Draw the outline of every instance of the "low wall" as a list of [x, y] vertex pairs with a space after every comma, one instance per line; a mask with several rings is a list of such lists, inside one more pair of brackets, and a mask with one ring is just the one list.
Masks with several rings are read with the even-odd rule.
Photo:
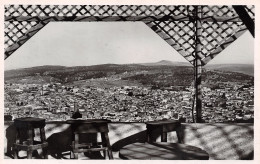
[[[249, 123], [218, 123], [216, 124], [182, 124], [184, 137], [184, 143], [190, 145], [196, 146], [201, 148], [208, 152], [211, 160], [226, 160], [251, 159], [253, 158], [254, 148], [253, 141], [254, 131], [253, 124]], [[118, 151], [124, 146], [131, 143], [138, 142], [145, 142], [146, 131], [146, 127], [144, 123], [109, 123], [109, 136], [115, 158], [118, 158]], [[49, 152], [52, 157], [56, 158], [60, 158], [61, 154], [69, 150], [69, 146], [71, 138], [71, 134], [69, 126], [63, 122], [48, 122], [45, 128], [47, 140], [49, 144]], [[5, 153], [8, 155], [11, 151], [11, 145], [14, 143], [15, 129], [12, 122], [5, 122]], [[168, 133], [168, 142], [177, 142], [176, 132]], [[38, 133], [36, 133], [36, 137], [38, 137]], [[158, 136], [158, 141], [160, 139]]]

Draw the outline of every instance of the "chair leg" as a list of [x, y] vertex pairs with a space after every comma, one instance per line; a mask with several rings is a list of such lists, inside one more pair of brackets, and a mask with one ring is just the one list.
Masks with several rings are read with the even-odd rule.
[[162, 132], [161, 135], [161, 142], [167, 142], [167, 133], [166, 132]]
[[[146, 141], [149, 143], [156, 142], [156, 137], [154, 137], [153, 133], [154, 135], [154, 133], [152, 129], [152, 127], [148, 127], [146, 131]], [[162, 138], [161, 139], [162, 141]]]
[[28, 140], [28, 145], [33, 145], [33, 129], [28, 129], [28, 137], [27, 142]]
[[106, 160], [110, 159], [106, 157], [110, 157], [108, 155], [108, 151], [106, 150], [103, 151], [104, 157], [105, 161]]
[[19, 151], [17, 147], [15, 146], [13, 146], [13, 149], [14, 159], [18, 159], [19, 156], [18, 155]]
[[109, 159], [113, 159], [113, 156], [111, 148], [110, 149], [109, 147], [108, 152]]
[[148, 142], [148, 143], [152, 141], [150, 140], [152, 140], [150, 135], [150, 131], [146, 130], [146, 142]]
[[74, 159], [78, 159], [78, 152], [74, 152]]
[[107, 151], [105, 149], [103, 152], [104, 159], [108, 158], [107, 157]]
[[28, 144], [27, 153], [27, 157], [28, 159], [32, 159], [32, 155], [33, 151], [30, 146], [33, 145], [33, 135], [34, 131], [33, 133], [34, 129], [30, 128], [28, 130], [28, 141], [27, 139]]
[[71, 144], [71, 148], [72, 150], [70, 152], [70, 159], [74, 159], [76, 157], [74, 155], [75, 143], [73, 140]]
[[78, 159], [78, 155], [79, 147], [78, 149], [79, 141], [79, 134], [75, 134], [75, 139], [74, 144], [73, 148], [74, 146], [73, 151], [75, 160], [76, 159]]
[[[18, 159], [19, 158], [19, 154], [18, 156], [19, 152], [19, 151], [16, 145], [14, 143], [13, 145], [13, 149], [14, 159]], [[18, 129], [16, 130], [15, 139], [15, 143], [18, 144], [20, 143], [20, 134]]]
[[[41, 143], [47, 142], [46, 141], [45, 131], [44, 128], [40, 128], [40, 133]], [[48, 157], [47, 148], [45, 147], [42, 148], [43, 154], [44, 159], [48, 159]]]
[[41, 149], [43, 150], [42, 151], [44, 159], [48, 159], [48, 153], [46, 152], [48, 152], [46, 147]]
[[73, 151], [70, 151], [70, 159], [74, 159], [75, 157]]
[[113, 156], [111, 147], [108, 135], [108, 133], [101, 133], [102, 143], [105, 143], [105, 146], [109, 149], [107, 151], [109, 159], [113, 159]]
[[32, 159], [32, 155], [33, 151], [29, 148], [27, 151], [27, 159]]
[[181, 126], [176, 129], [176, 134], [178, 139], [178, 143], [184, 143], [183, 139], [183, 135]]

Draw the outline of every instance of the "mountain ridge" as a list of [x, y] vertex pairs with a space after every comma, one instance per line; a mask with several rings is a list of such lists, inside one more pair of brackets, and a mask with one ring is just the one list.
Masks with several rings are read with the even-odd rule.
[[[167, 60], [163, 60], [156, 62], [144, 63], [122, 64], [100, 64], [88, 66], [71, 66], [49, 65], [37, 66], [25, 68], [6, 70], [4, 71], [5, 75], [5, 78], [12, 76], [12, 74], [26, 74], [30, 75], [34, 73], [54, 72], [78, 70], [79, 71], [88, 71], [108, 69], [118, 68], [127, 69], [139, 69], [149, 67], [154, 67], [154, 68], [158, 67], [172, 66], [176, 67], [183, 66], [188, 67], [192, 67], [191, 63], [185, 62], [175, 62]], [[228, 71], [233, 72], [242, 73], [247, 75], [254, 76], [254, 65], [248, 64], [209, 64], [202, 68], [204, 68], [210, 70]]]
[[165, 65], [169, 65], [180, 66], [192, 66], [190, 63], [186, 62], [177, 62], [166, 60], [161, 60], [157, 62], [143, 63], [136, 63], [138, 64], [148, 66]]

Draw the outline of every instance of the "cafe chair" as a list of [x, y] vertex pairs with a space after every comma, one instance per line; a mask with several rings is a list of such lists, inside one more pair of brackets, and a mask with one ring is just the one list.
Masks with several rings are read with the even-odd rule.
[[[45, 119], [36, 118], [30, 117], [26, 117], [24, 118], [18, 118], [14, 120], [14, 125], [16, 129], [16, 134], [15, 143], [13, 144], [14, 158], [18, 160], [19, 155], [18, 154], [20, 150], [23, 150], [27, 152], [27, 158], [30, 159], [32, 158], [33, 151], [40, 149], [44, 150], [43, 151], [43, 156], [46, 160], [48, 158], [47, 153], [47, 148], [48, 144], [46, 140], [45, 131], [44, 126], [45, 128]], [[40, 134], [40, 139], [42, 140], [38, 141], [34, 140], [35, 134], [35, 130], [39, 128]]]
[[[95, 119], [91, 120], [67, 120], [67, 123], [71, 124], [72, 134], [72, 142], [71, 146], [72, 146], [71, 158], [78, 159], [78, 155], [79, 153], [88, 152], [103, 152], [105, 160], [106, 159], [107, 155], [109, 159], [113, 159], [112, 151], [110, 143], [108, 133], [109, 132], [108, 125], [109, 120], [98, 119]], [[83, 144], [80, 140], [80, 136], [84, 135], [86, 137], [91, 135], [92, 134], [96, 134], [97, 137], [98, 132], [101, 136], [101, 142], [93, 141], [83, 142]]]

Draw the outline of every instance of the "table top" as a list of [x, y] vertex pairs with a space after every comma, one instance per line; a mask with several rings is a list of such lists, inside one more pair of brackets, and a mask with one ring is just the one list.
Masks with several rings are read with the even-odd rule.
[[45, 126], [45, 119], [30, 117], [25, 117], [21, 118], [18, 118], [14, 119], [14, 123], [15, 127], [20, 128], [41, 128]]
[[77, 134], [86, 133], [104, 133], [109, 132], [108, 125], [109, 122], [111, 122], [110, 120], [102, 119], [71, 119], [66, 121], [66, 123], [71, 124], [71, 126], [73, 133], [79, 133]]
[[119, 153], [120, 158], [125, 159], [146, 160], [208, 160], [209, 158], [209, 154], [205, 151], [199, 148], [192, 146], [184, 144], [174, 143], [160, 142], [156, 142], [154, 143], [136, 143], [130, 144], [122, 148]]
[[110, 120], [102, 119], [69, 119], [71, 120], [67, 120], [66, 123], [71, 124], [77, 124], [92, 123], [96, 123], [94, 122], [99, 123], [107, 123], [112, 122]]
[[179, 122], [179, 124], [181, 123], [177, 120], [159, 120], [161, 121], [156, 121], [146, 122], [147, 125], [157, 125], [170, 124], [174, 124], [172, 123], [178, 124]]
[[21, 118], [17, 118], [13, 120], [15, 121], [28, 122], [34, 122], [43, 121], [44, 123], [45, 119], [33, 117], [23, 117]]

